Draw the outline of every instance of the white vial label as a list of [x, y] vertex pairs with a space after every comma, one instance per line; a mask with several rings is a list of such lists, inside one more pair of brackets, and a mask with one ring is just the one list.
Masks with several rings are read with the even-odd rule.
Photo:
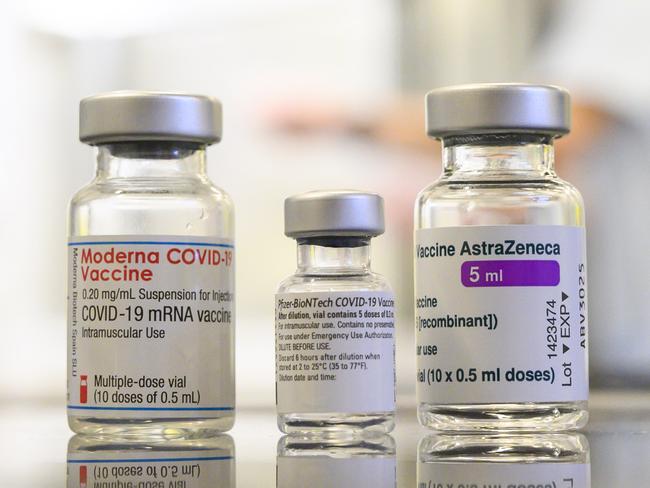
[[396, 484], [396, 462], [395, 457], [365, 457], [335, 458], [323, 456], [280, 456], [277, 460], [277, 488], [302, 488], [307, 486], [314, 488], [346, 487], [365, 488], [394, 488]]
[[588, 400], [586, 263], [584, 228], [568, 226], [512, 226], [453, 227], [419, 230], [416, 234], [416, 267], [415, 304], [417, 355], [417, 390], [419, 402], [435, 404], [466, 404], [520, 402], [559, 402]]
[[74, 238], [68, 243], [68, 412], [77, 416], [114, 417], [205, 417], [220, 411], [232, 410], [234, 406], [234, 249], [231, 241], [209, 238], [178, 236], [102, 236]]
[[82, 488], [105, 487], [109, 488], [134, 487], [179, 487], [188, 488], [235, 487], [235, 465], [234, 457], [226, 452], [198, 450], [193, 452], [185, 450], [178, 452], [133, 452], [109, 453], [98, 451], [93, 453], [71, 454], [67, 462], [67, 488]]
[[523, 464], [509, 463], [419, 463], [417, 470], [417, 487], [422, 488], [457, 488], [480, 487], [524, 488], [590, 488], [590, 466], [586, 464], [556, 463]]
[[394, 411], [395, 402], [394, 295], [387, 292], [317, 292], [311, 293], [285, 293], [276, 295], [276, 396], [278, 413], [372, 413]]

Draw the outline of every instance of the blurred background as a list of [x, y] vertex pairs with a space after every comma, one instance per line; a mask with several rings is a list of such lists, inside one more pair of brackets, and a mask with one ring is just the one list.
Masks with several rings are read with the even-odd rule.
[[65, 397], [66, 205], [71, 195], [94, 176], [94, 150], [77, 142], [78, 99], [98, 92], [120, 89], [187, 91], [217, 96], [224, 103], [224, 141], [207, 152], [212, 180], [233, 195], [237, 211], [237, 365], [239, 406], [260, 407], [274, 405], [273, 295], [278, 283], [295, 268], [295, 243], [283, 235], [282, 203], [285, 196], [308, 190], [346, 187], [380, 192], [387, 202], [387, 233], [373, 244], [374, 269], [387, 276], [398, 294], [398, 366], [400, 402], [413, 402], [414, 370], [412, 306], [412, 206], [417, 192], [439, 175], [439, 147], [424, 136], [424, 93], [435, 87], [454, 83], [513, 81], [554, 83], [569, 88], [574, 99], [574, 131], [558, 143], [558, 173], [582, 190], [587, 207], [592, 387], [603, 388], [644, 388], [650, 385], [650, 65], [650, 3], [630, 0], [617, 7], [605, 0], [357, 0], [353, 1], [245, 0], [230, 2], [151, 0], [116, 0], [101, 3], [70, 0], [47, 2], [26, 0], [0, 5], [1, 107], [2, 161], [0, 182], [1, 264], [4, 278], [0, 286], [0, 404], [38, 402], [64, 405]]

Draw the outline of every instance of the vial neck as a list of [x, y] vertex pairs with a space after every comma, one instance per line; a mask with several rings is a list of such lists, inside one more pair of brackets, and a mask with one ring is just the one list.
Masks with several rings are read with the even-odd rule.
[[491, 134], [487, 135], [463, 136], [448, 137], [443, 140], [443, 175], [450, 178], [471, 179], [480, 175], [483, 178], [501, 178], [505, 177], [528, 178], [538, 178], [554, 174], [554, 155], [553, 138], [549, 136], [530, 134]]
[[315, 237], [298, 239], [297, 258], [298, 263], [297, 274], [306, 275], [356, 275], [370, 273], [370, 237]]
[[206, 177], [206, 155], [205, 146], [193, 143], [166, 141], [122, 142], [102, 145], [98, 147], [96, 178], [100, 179], [139, 178], [149, 179], [156, 178], [187, 178]]

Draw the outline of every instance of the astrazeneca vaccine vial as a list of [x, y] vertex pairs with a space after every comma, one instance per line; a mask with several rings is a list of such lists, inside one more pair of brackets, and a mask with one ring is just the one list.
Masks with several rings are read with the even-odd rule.
[[98, 148], [95, 179], [73, 197], [69, 208], [68, 279], [68, 420], [73, 431], [88, 434], [116, 434], [205, 435], [230, 429], [234, 420], [234, 228], [233, 205], [229, 196], [210, 182], [206, 172], [206, 147], [222, 138], [221, 103], [209, 97], [179, 94], [139, 92], [115, 92], [83, 99], [80, 108], [80, 140]]
[[383, 200], [379, 195], [354, 191], [317, 191], [294, 196], [285, 200], [285, 234], [298, 242], [298, 265], [296, 273], [282, 282], [276, 295], [276, 397], [279, 429], [287, 433], [389, 432], [394, 426], [395, 392], [395, 353], [394, 296], [386, 279], [370, 270], [370, 239], [384, 232]]
[[176, 488], [236, 488], [235, 459], [235, 446], [232, 438], [226, 434], [202, 439], [169, 439], [162, 437], [144, 437], [97, 436], [77, 435], [72, 437], [68, 443], [67, 466], [67, 488], [124, 488], [128, 487], [139, 488], [171, 487]]
[[396, 447], [394, 439], [390, 435], [383, 434], [366, 439], [352, 438], [329, 438], [294, 436], [284, 436], [278, 441], [277, 451], [276, 488], [302, 488], [306, 486], [313, 488], [348, 487], [363, 488], [393, 488], [397, 487], [396, 470]]
[[462, 435], [444, 435], [424, 437], [418, 445], [417, 487], [472, 487], [535, 488], [542, 487], [591, 488], [589, 444], [583, 435], [574, 433], [540, 433], [536, 434]]
[[587, 355], [587, 281], [585, 254], [585, 219], [582, 198], [576, 189], [555, 174], [553, 140], [570, 130], [570, 104], [568, 92], [552, 86], [514, 84], [484, 84], [441, 88], [427, 94], [427, 129], [430, 136], [443, 140], [443, 172], [438, 180], [418, 194], [415, 210], [415, 297], [418, 413], [421, 424], [434, 429], [462, 431], [487, 430], [553, 431], [583, 427], [587, 421], [588, 378]]

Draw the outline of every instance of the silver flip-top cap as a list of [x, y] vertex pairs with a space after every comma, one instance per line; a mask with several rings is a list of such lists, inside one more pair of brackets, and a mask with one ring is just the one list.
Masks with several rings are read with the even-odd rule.
[[512, 132], [528, 132], [558, 136], [570, 132], [570, 96], [566, 90], [557, 86], [511, 83], [475, 84], [453, 86], [436, 89], [426, 95], [426, 112], [427, 134], [435, 138], [442, 138], [447, 136]]
[[221, 140], [222, 132], [222, 107], [218, 100], [207, 96], [173, 93], [134, 91], [117, 91], [92, 96], [81, 100], [79, 126], [80, 140], [91, 145], [114, 142], [153, 140], [168, 140], [194, 142], [202, 144], [211, 144]]
[[285, 233], [288, 237], [297, 238], [327, 236], [376, 236], [384, 233], [384, 211], [383, 198], [377, 194], [365, 192], [348, 190], [336, 191], [314, 191], [292, 196], [286, 199], [284, 207], [285, 221]]

